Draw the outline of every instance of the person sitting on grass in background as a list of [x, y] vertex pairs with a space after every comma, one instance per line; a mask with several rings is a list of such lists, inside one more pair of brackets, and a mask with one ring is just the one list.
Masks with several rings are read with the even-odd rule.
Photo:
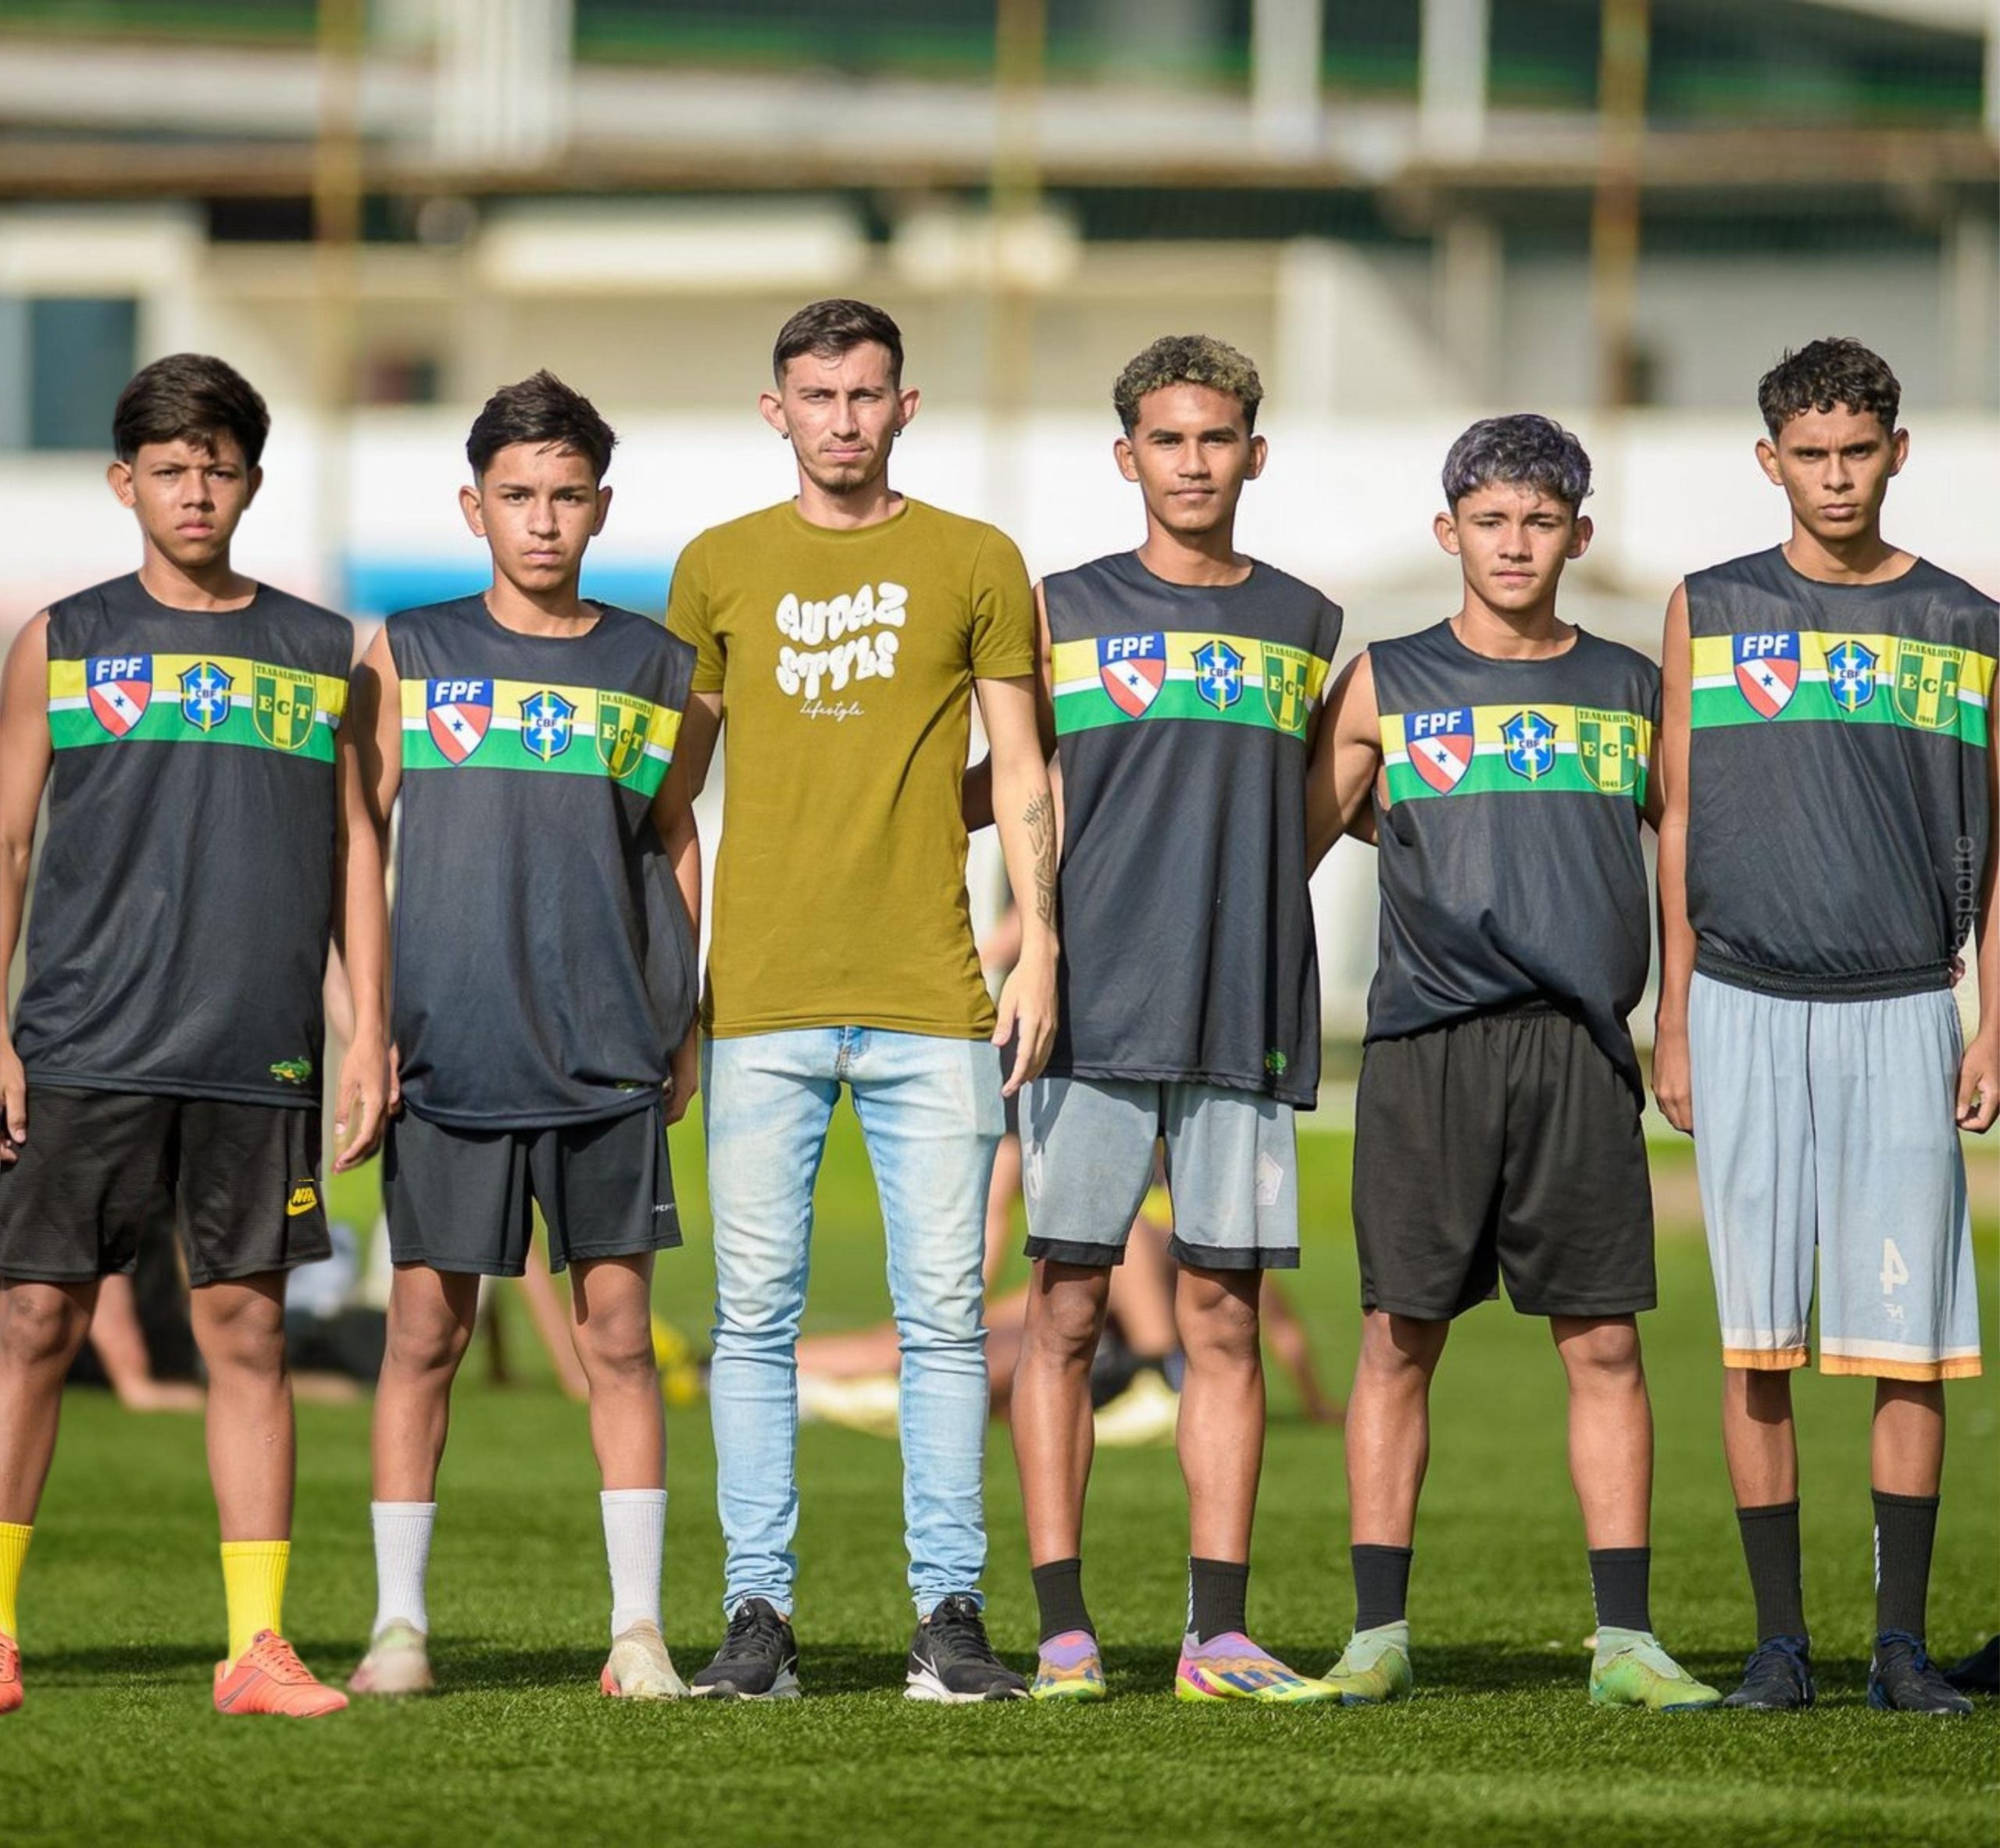
[[1526, 414], [1482, 420], [1462, 435], [1447, 457], [1436, 537], [1462, 567], [1459, 612], [1416, 635], [1374, 644], [1342, 675], [1315, 770], [1309, 827], [1316, 862], [1372, 802], [1380, 887], [1380, 945], [1357, 1097], [1353, 1194], [1364, 1325], [1345, 1431], [1356, 1611], [1352, 1640], [1327, 1679], [1348, 1704], [1400, 1699], [1412, 1685], [1405, 1602], [1417, 1504], [1428, 1461], [1430, 1388], [1455, 1318], [1506, 1287], [1518, 1312], [1547, 1318], [1568, 1379], [1571, 1478], [1582, 1511], [1598, 1626], [1589, 1694], [1597, 1704], [1668, 1710], [1713, 1706], [1721, 1697], [1672, 1660], [1652, 1633], [1649, 1594], [1652, 1430], [1636, 1315], [1656, 1304], [1652, 1200], [1638, 1064], [1627, 1022], [1645, 985], [1652, 933], [1641, 827], [1659, 814], [1656, 781], [1648, 774], [1659, 705], [1659, 672], [1644, 656], [1560, 619], [1555, 598], [1565, 565], [1588, 547], [1590, 462], [1577, 439], [1545, 417]]
[[[181, 353], [148, 366], [125, 388], [113, 416], [112, 492], [138, 520], [143, 555], [138, 571], [64, 599], [30, 621], [13, 644], [0, 694], [0, 967], [15, 952], [44, 790], [49, 804], [20, 997], [0, 1054], [0, 1713], [21, 1704], [16, 1589], [55, 1446], [63, 1376], [88, 1331], [103, 1277], [130, 1268], [146, 1226], [171, 1214], [185, 1253], [195, 1336], [208, 1370], [208, 1454], [219, 1518], [230, 1642], [212, 1686], [218, 1713], [320, 1717], [347, 1704], [307, 1670], [281, 1633], [295, 1477], [295, 1425], [284, 1329], [286, 1273], [330, 1251], [320, 1186], [323, 979], [330, 934], [378, 998], [386, 946], [369, 845], [350, 837], [336, 787], [353, 782], [353, 737], [342, 721], [355, 638], [347, 619], [240, 574], [230, 563], [233, 535], [259, 488], [269, 417], [262, 397], [222, 360]], [[380, 999], [362, 1008], [335, 1089], [339, 1168], [364, 1159], [379, 1136], [388, 1077]]]

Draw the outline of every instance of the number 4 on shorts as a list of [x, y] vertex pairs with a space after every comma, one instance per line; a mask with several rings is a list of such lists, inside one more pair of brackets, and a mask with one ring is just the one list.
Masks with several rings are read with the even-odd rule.
[[1910, 1281], [1910, 1272], [1893, 1239], [1884, 1237], [1883, 1249], [1883, 1267], [1880, 1278], [1885, 1297], [1893, 1294], [1894, 1290]]

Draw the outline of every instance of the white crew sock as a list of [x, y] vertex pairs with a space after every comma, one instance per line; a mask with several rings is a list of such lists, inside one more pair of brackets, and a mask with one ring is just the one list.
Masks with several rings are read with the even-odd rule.
[[658, 1627], [661, 1616], [661, 1589], [666, 1490], [661, 1489], [601, 1491], [601, 1504], [612, 1600], [610, 1629], [614, 1639], [636, 1623], [648, 1621]]
[[436, 1502], [373, 1502], [370, 1504], [378, 1582], [378, 1605], [373, 1633], [378, 1635], [391, 1622], [405, 1621], [428, 1635], [426, 1589], [428, 1561], [437, 1510]]

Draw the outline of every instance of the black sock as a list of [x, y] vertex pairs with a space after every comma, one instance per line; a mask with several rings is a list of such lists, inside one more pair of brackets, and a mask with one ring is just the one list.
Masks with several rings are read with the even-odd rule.
[[1198, 1642], [1206, 1642], [1218, 1636], [1245, 1630], [1248, 1564], [1190, 1557], [1188, 1629]]
[[1081, 1591], [1081, 1564], [1080, 1557], [1073, 1557], [1032, 1568], [1031, 1576], [1039, 1608], [1042, 1643], [1066, 1632], [1080, 1630], [1095, 1634]]
[[1759, 1643], [1778, 1636], [1807, 1636], [1803, 1608], [1798, 1501], [1795, 1499], [1784, 1504], [1738, 1508], [1737, 1514], [1757, 1614]]
[[1649, 1601], [1650, 1547], [1590, 1550], [1588, 1557], [1598, 1626], [1651, 1632]]
[[1906, 1497], [1877, 1490], [1873, 1492], [1877, 1632], [1897, 1629], [1923, 1640], [1926, 1632], [1927, 1591], [1939, 1504], [1938, 1497]]
[[1355, 1629], [1359, 1632], [1405, 1620], [1407, 1591], [1412, 1554], [1411, 1547], [1372, 1544], [1355, 1544], [1349, 1548], [1355, 1593]]

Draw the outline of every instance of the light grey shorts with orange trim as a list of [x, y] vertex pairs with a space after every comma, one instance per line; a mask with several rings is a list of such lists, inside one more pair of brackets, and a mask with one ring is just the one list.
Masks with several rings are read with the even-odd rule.
[[1962, 1035], [1953, 997], [1944, 990], [1885, 999], [1836, 1001], [1779, 997], [1695, 976], [1688, 1019], [1700, 1191], [1717, 1293], [1725, 1365], [1777, 1370], [1807, 1365], [1816, 1250], [1820, 1302], [1821, 1372], [1920, 1382], [1974, 1375], [1982, 1370], [1966, 1169], [1954, 1115]]

